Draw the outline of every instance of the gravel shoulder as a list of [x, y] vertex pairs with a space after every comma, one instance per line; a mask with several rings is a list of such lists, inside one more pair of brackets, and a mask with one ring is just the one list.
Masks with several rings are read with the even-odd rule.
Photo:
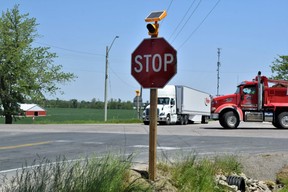
[[255, 154], [243, 155], [239, 156], [239, 160], [240, 162], [243, 166], [243, 171], [247, 177], [250, 177], [259, 180], [264, 180], [262, 181], [268, 180], [275, 181], [276, 179], [276, 173], [277, 173], [286, 165], [288, 165], [288, 154], [286, 153], [267, 153], [263, 154]]

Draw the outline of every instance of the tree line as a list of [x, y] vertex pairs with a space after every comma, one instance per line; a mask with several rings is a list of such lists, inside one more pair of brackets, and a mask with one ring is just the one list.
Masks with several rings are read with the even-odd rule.
[[[77, 99], [65, 100], [61, 100], [57, 98], [57, 99], [48, 100], [44, 100], [35, 102], [31, 101], [27, 101], [27, 103], [36, 103], [45, 108], [85, 108], [100, 109], [104, 109], [104, 102], [96, 99], [94, 97], [91, 101], [87, 101], [81, 100], [83, 101], [78, 101]], [[133, 102], [129, 101], [123, 101], [120, 99], [110, 99], [108, 102], [108, 109], [133, 109]]]

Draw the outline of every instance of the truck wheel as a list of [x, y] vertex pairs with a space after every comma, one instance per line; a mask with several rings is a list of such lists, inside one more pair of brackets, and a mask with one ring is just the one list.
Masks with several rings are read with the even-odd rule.
[[166, 119], [166, 123], [165, 121], [166, 125], [168, 125], [172, 122], [171, 121], [170, 115], [167, 115]]
[[184, 118], [184, 125], [187, 125], [189, 121], [188, 115], [185, 115]]
[[143, 121], [144, 125], [149, 125], [149, 121], [144, 121], [144, 123]]
[[280, 113], [277, 117], [276, 123], [278, 126], [276, 127], [284, 129], [288, 129], [288, 112], [284, 112]]
[[278, 121], [277, 117], [276, 119], [272, 121], [272, 125], [277, 128], [280, 128], [281, 130], [281, 128], [278, 122]]
[[237, 115], [232, 111], [227, 111], [229, 112], [225, 112], [220, 118], [219, 121], [222, 127], [228, 129], [232, 129], [237, 128], [240, 122], [240, 121]]
[[272, 123], [273, 126], [277, 128], [279, 128], [279, 125], [278, 125], [276, 120], [273, 120]]
[[179, 122], [180, 125], [184, 125], [184, 118], [181, 114]]

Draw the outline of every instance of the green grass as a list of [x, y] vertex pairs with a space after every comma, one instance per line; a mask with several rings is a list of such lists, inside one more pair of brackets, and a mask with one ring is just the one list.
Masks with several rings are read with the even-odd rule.
[[35, 161], [32, 166], [24, 168], [20, 171], [17, 171], [16, 176], [11, 179], [5, 179], [2, 188], [3, 192], [66, 192], [123, 192], [135, 191], [131, 189], [142, 189], [143, 187], [133, 182], [128, 183], [129, 170], [131, 166], [131, 159], [125, 159], [121, 157], [109, 154], [108, 156], [100, 157], [94, 156], [90, 158], [86, 158], [80, 161], [68, 161], [64, 158], [58, 158], [54, 163], [46, 159], [41, 159], [40, 162]]
[[[104, 123], [104, 110], [95, 109], [77, 108], [47, 108], [47, 116], [43, 117], [35, 117], [34, 120], [30, 117], [24, 117], [17, 120], [12, 123], [21, 124], [30, 124], [34, 123], [41, 124], [62, 124], [66, 123], [70, 124], [91, 123]], [[107, 123], [136, 123], [142, 122], [137, 118], [137, 114], [136, 110], [127, 110], [107, 109]], [[3, 117], [2, 123], [4, 123], [4, 119]]]
[[193, 155], [186, 156], [181, 160], [170, 164], [162, 163], [157, 163], [157, 178], [153, 183], [131, 169], [133, 154], [127, 158], [121, 155], [113, 155], [109, 154], [103, 157], [99, 157], [95, 156], [78, 161], [68, 161], [64, 158], [59, 158], [53, 163], [47, 159], [34, 162], [33, 166], [17, 171], [16, 176], [11, 179], [4, 179], [2, 187], [2, 192], [39, 192], [57, 191], [66, 192], [70, 191], [77, 192], [88, 192], [93, 191], [102, 192], [145, 192], [170, 191], [193, 192], [213, 191], [214, 192], [224, 192], [228, 189], [216, 183], [215, 179], [215, 175], [220, 172], [227, 171], [226, 174], [239, 172], [241, 167], [235, 157], [227, 156], [222, 157], [198, 159]]
[[223, 173], [227, 174], [234, 173], [240, 173], [242, 168], [240, 164], [236, 159], [236, 157], [230, 156], [226, 156], [216, 157], [212, 159], [205, 158], [200, 160], [197, 160], [195, 155], [183, 156], [185, 158], [179, 157], [183, 159], [178, 159], [176, 163], [172, 164], [169, 169], [165, 168], [165, 169], [170, 170], [172, 177], [173, 182], [176, 187], [179, 191], [188, 192], [200, 192], [204, 191], [223, 192], [226, 190], [223, 187], [219, 186], [215, 183], [215, 175], [219, 173]]

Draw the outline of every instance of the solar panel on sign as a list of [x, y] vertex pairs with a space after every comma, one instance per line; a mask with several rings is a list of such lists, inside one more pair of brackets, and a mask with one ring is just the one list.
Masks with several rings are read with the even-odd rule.
[[166, 15], [166, 11], [164, 10], [162, 11], [156, 11], [151, 13], [147, 16], [145, 20], [146, 22], [159, 21], [165, 17]]
[[158, 18], [162, 15], [160, 14], [163, 14], [163, 11], [158, 11], [160, 12], [154, 12], [150, 13], [150, 15], [146, 18]]

